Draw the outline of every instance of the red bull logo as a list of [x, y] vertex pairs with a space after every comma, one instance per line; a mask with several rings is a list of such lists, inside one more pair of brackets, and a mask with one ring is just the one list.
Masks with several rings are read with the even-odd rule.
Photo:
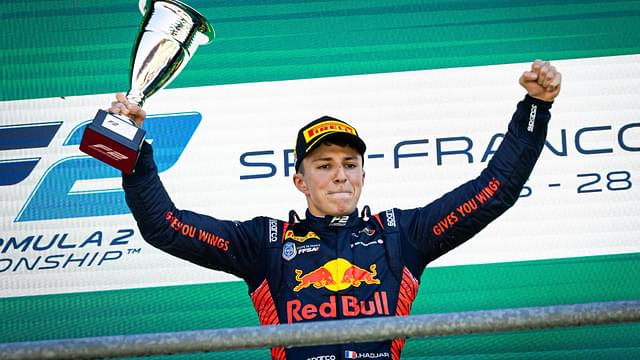
[[[331, 319], [336, 318], [339, 310], [343, 318], [380, 315], [390, 315], [387, 294], [385, 291], [375, 291], [370, 299], [363, 300], [351, 295], [343, 295], [339, 298], [335, 295], [331, 295], [328, 301], [317, 304], [308, 303], [304, 305], [300, 299], [289, 300], [287, 303], [287, 321], [290, 323], [317, 319], [318, 317]], [[336, 306], [339, 300], [341, 307]]]
[[331, 273], [326, 269], [321, 267], [302, 276], [302, 270], [296, 269], [295, 271], [296, 275], [295, 279], [300, 283], [293, 289], [296, 293], [302, 289], [312, 286], [318, 289], [324, 287], [332, 286], [336, 284]]
[[285, 240], [289, 240], [290, 239], [301, 243], [304, 242], [309, 239], [315, 239], [320, 240], [319, 236], [315, 233], [311, 231], [309, 231], [306, 235], [300, 236], [296, 236], [293, 230], [287, 230], [285, 233]]
[[[330, 295], [328, 300], [319, 304], [308, 303], [304, 305], [300, 299], [288, 300], [287, 305], [287, 311], [288, 323], [313, 320], [319, 317], [324, 318], [337, 318], [339, 310], [342, 317], [352, 317], [382, 315], [390, 315], [386, 291], [375, 291], [366, 300], [350, 295], [343, 295], [339, 297], [335, 295]], [[364, 284], [381, 284], [380, 280], [376, 278], [377, 274], [376, 264], [370, 265], [368, 270], [357, 266], [342, 258], [338, 258], [329, 261], [320, 267], [305, 274], [302, 270], [295, 269], [295, 279], [298, 283], [292, 290], [296, 292], [312, 286], [317, 289], [325, 288], [331, 291], [338, 291], [346, 289], [352, 286], [358, 287]]]
[[374, 278], [377, 274], [376, 269], [376, 264], [372, 264], [369, 268], [370, 271], [367, 271], [355, 265], [351, 265], [344, 274], [342, 281], [344, 283], [348, 283], [355, 287], [359, 287], [361, 283], [370, 284], [380, 284], [380, 280]]
[[296, 269], [296, 273], [295, 280], [299, 282], [292, 290], [296, 292], [311, 286], [317, 289], [325, 288], [331, 291], [338, 291], [346, 289], [352, 286], [359, 287], [362, 283], [367, 284], [380, 284], [380, 280], [376, 279], [377, 273], [375, 264], [370, 265], [368, 270], [359, 267], [342, 258], [338, 258], [329, 261], [319, 268], [304, 274], [302, 270]]

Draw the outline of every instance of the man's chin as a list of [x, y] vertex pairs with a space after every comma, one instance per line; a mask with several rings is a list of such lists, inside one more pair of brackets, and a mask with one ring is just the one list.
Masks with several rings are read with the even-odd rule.
[[333, 211], [332, 216], [343, 216], [352, 214], [356, 207], [355, 205], [349, 204], [350, 205], [345, 204], [343, 205], [339, 205], [335, 207], [334, 207]]

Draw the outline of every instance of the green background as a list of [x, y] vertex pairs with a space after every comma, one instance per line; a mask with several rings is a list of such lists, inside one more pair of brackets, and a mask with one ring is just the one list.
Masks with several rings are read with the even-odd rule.
[[[640, 53], [640, 3], [636, 1], [418, 1], [396, 0], [372, 1], [224, 1], [190, 0], [189, 4], [205, 15], [214, 26], [217, 36], [213, 43], [199, 48], [192, 60], [170, 87], [184, 87], [414, 70], [522, 62], [529, 62], [536, 58], [563, 59]], [[128, 72], [131, 49], [141, 19], [136, 0], [95, 1], [5, 0], [0, 8], [2, 51], [0, 55], [0, 100], [40, 98], [126, 91], [129, 87]]]
[[[640, 1], [219, 1], [189, 0], [189, 4], [201, 11], [212, 23], [218, 36], [212, 44], [200, 48], [190, 63], [170, 87], [186, 87], [497, 64], [528, 62], [536, 58], [556, 60], [640, 53]], [[140, 18], [136, 1], [28, 1], [8, 0], [0, 8], [2, 24], [0, 62], [0, 101], [116, 92], [128, 89], [128, 71], [131, 48]], [[257, 319], [242, 282], [0, 299], [0, 338], [2, 342], [217, 328], [257, 325]], [[500, 264], [427, 268], [413, 314], [620, 300], [640, 299], [639, 254], [632, 254]], [[408, 340], [403, 359], [640, 359], [640, 323], [577, 328]], [[268, 350], [207, 354], [198, 357], [218, 359], [267, 359]]]

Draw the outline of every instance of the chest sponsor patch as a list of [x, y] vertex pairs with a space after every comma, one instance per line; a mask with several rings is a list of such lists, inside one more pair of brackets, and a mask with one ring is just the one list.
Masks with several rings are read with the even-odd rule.
[[357, 246], [368, 247], [372, 245], [380, 245], [384, 244], [384, 240], [380, 238], [380, 239], [368, 241], [358, 241], [351, 244], [350, 245], [351, 248], [353, 248]]
[[283, 259], [289, 261], [293, 259], [297, 254], [297, 250], [295, 244], [291, 242], [286, 242], [283, 246], [282, 255]]
[[290, 229], [285, 232], [285, 235], [284, 240], [294, 240], [294, 241], [302, 243], [310, 239], [320, 240], [320, 237], [314, 232], [310, 231], [308, 232], [304, 235], [296, 235], [294, 231]]
[[345, 295], [338, 297], [332, 294], [327, 301], [318, 304], [310, 303], [304, 303], [299, 299], [295, 299], [287, 301], [287, 323], [318, 320], [319, 318], [330, 319], [334, 319], [339, 317], [346, 318], [350, 318], [372, 316], [386, 316], [390, 315], [389, 305], [386, 291], [374, 291], [372, 295], [365, 300], [353, 295]]
[[371, 236], [375, 235], [376, 231], [375, 229], [371, 229], [371, 228], [366, 227], [355, 233], [352, 233], [352, 237], [360, 237], [360, 235], [363, 235], [371, 237]]
[[345, 216], [337, 216], [332, 218], [328, 226], [333, 227], [343, 227], [347, 225], [349, 218], [349, 216]]
[[293, 289], [294, 292], [298, 292], [311, 286], [316, 289], [325, 288], [331, 291], [338, 291], [346, 289], [352, 286], [359, 287], [363, 284], [373, 285], [381, 283], [377, 276], [376, 264], [371, 264], [368, 270], [353, 264], [347, 260], [342, 258], [339, 258], [329, 261], [320, 267], [306, 273], [300, 269], [295, 269], [295, 279], [298, 283]]

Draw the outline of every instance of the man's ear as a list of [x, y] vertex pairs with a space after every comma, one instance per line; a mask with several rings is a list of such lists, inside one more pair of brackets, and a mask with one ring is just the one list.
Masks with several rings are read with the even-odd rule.
[[306, 195], [310, 195], [303, 175], [297, 173], [293, 175], [293, 182], [295, 187], [301, 192]]

